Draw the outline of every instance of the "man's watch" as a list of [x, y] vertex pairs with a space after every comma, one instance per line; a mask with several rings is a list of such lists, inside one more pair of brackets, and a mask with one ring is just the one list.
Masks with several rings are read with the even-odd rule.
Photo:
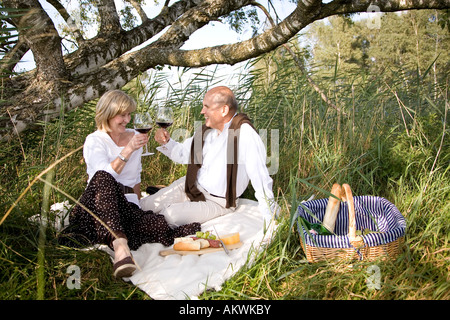
[[120, 152], [118, 155], [118, 156], [122, 161], [127, 162], [128, 160], [128, 159], [124, 157]]

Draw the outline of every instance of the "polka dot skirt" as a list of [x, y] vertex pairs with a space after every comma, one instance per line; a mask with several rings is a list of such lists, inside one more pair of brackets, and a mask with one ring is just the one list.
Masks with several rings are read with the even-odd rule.
[[[143, 243], [160, 243], [166, 246], [173, 245], [174, 238], [189, 235], [201, 230], [201, 223], [192, 223], [172, 229], [166, 221], [163, 215], [156, 214], [151, 211], [144, 211], [133, 203], [127, 201], [120, 184], [108, 173], [104, 171], [98, 171], [91, 180], [80, 199], [80, 203], [87, 208], [109, 227], [117, 236], [127, 238], [130, 250], [137, 250]], [[112, 242], [116, 238], [103, 225], [80, 205], [76, 205], [70, 213], [69, 222], [69, 227], [63, 231], [59, 238], [61, 244], [72, 246], [77, 246], [91, 244], [106, 244], [112, 248]]]

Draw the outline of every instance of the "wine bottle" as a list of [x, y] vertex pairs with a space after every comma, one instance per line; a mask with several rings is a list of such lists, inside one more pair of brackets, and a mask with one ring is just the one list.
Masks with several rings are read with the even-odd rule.
[[311, 223], [304, 218], [303, 217], [299, 217], [300, 220], [301, 218], [301, 222], [306, 228], [306, 229], [310, 231], [313, 230], [319, 235], [332, 235], [332, 232], [331, 232], [321, 224], [319, 223]]

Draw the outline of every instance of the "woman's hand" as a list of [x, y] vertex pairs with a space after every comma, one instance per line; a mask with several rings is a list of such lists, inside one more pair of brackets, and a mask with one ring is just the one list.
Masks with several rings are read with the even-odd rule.
[[124, 148], [121, 153], [124, 157], [128, 159], [134, 151], [135, 151], [147, 144], [149, 138], [147, 134], [134, 134], [133, 132], [133, 135], [126, 146]]
[[[147, 134], [134, 134], [133, 132], [133, 135], [126, 146], [124, 148], [121, 152], [121, 154], [125, 159], [129, 159], [134, 151], [135, 151], [147, 144], [149, 138]], [[111, 164], [112, 168], [119, 174], [120, 174], [125, 166], [126, 162], [122, 160], [117, 157]]]
[[155, 140], [161, 145], [165, 145], [170, 139], [170, 135], [168, 131], [162, 128], [159, 128], [155, 133]]
[[142, 147], [148, 143], [149, 138], [147, 134], [135, 134], [130, 140], [127, 146], [125, 147], [128, 147], [133, 152], [137, 150]]

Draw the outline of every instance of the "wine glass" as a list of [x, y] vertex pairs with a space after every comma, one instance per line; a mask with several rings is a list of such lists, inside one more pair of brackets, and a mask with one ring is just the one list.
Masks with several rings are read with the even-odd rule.
[[[134, 116], [134, 128], [137, 132], [141, 133], [146, 134], [153, 128], [153, 122], [151, 117], [149, 113], [147, 112], [143, 112], [145, 113], [136, 113]], [[145, 148], [145, 152], [141, 155], [143, 156], [152, 155], [155, 153], [152, 153], [148, 152], [148, 148], [146, 144]]]
[[[156, 124], [160, 127], [164, 129], [166, 129], [172, 125], [173, 123], [173, 111], [171, 107], [167, 106], [160, 106], [157, 111], [156, 120]], [[163, 148], [167, 148], [164, 145]]]

